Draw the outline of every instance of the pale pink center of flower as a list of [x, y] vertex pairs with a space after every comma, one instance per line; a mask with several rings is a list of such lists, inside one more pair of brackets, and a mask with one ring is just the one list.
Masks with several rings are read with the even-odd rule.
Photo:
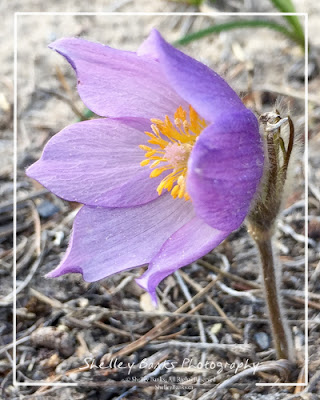
[[166, 147], [164, 157], [171, 166], [175, 169], [177, 169], [183, 165], [185, 165], [189, 157], [192, 147], [193, 146], [186, 144], [179, 145], [178, 143], [169, 143]]
[[189, 105], [189, 113], [180, 106], [174, 114], [174, 121], [173, 123], [167, 115], [164, 120], [151, 119], [152, 124], [151, 126], [152, 132], [145, 132], [149, 138], [148, 143], [153, 146], [139, 145], [145, 152], [145, 159], [141, 162], [141, 166], [150, 165], [151, 170], [150, 177], [153, 178], [158, 176], [165, 172], [172, 170], [161, 182], [157, 188], [158, 193], [160, 196], [163, 190], [169, 191], [173, 197], [183, 198], [188, 201], [190, 197], [186, 191], [186, 180], [188, 169], [188, 160], [194, 145], [199, 135], [207, 125], [204, 119], [201, 118], [193, 108]]

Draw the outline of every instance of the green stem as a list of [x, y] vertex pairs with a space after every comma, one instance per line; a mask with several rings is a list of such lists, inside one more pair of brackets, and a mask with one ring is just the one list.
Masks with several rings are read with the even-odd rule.
[[188, 44], [189, 42], [200, 39], [211, 34], [218, 33], [223, 31], [235, 29], [240, 28], [257, 28], [257, 27], [273, 29], [274, 30], [280, 32], [304, 47], [304, 41], [298, 36], [293, 32], [288, 29], [283, 25], [271, 21], [261, 20], [238, 20], [236, 21], [223, 23], [214, 25], [205, 29], [199, 31], [185, 36], [174, 43], [175, 46]]
[[284, 318], [279, 293], [280, 288], [277, 282], [277, 277], [272, 246], [271, 235], [260, 235], [253, 235], [257, 245], [260, 254], [266, 302], [271, 325], [273, 338], [277, 356], [278, 359], [287, 359], [293, 362], [295, 358], [294, 355], [292, 341], [288, 326]]
[[[284, 17], [291, 26], [295, 32], [297, 37], [299, 37], [299, 41], [300, 41], [303, 47], [304, 47], [304, 31], [297, 15], [285, 15]], [[280, 12], [287, 13], [296, 13], [296, 10], [291, 0], [271, 0], [274, 5]]]

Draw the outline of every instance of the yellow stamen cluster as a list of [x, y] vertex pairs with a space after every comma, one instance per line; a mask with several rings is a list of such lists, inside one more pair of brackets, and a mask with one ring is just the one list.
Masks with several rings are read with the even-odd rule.
[[140, 145], [140, 148], [147, 152], [145, 154], [146, 159], [141, 162], [140, 166], [145, 166], [150, 164], [152, 171], [150, 175], [151, 178], [157, 177], [164, 172], [172, 170], [161, 182], [156, 190], [160, 196], [164, 189], [168, 190], [171, 194], [173, 198], [183, 198], [188, 201], [190, 198], [186, 190], [187, 165], [190, 154], [198, 136], [206, 126], [206, 122], [197, 113], [190, 105], [189, 108], [189, 115], [181, 106], [175, 111], [173, 124], [167, 115], [164, 121], [156, 119], [151, 119], [152, 124], [151, 126], [152, 132], [144, 132], [149, 138], [148, 143], [153, 146]]

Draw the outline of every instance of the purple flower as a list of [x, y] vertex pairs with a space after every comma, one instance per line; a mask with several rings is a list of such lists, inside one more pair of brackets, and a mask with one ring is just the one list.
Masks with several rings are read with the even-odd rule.
[[160, 281], [173, 272], [209, 252], [241, 225], [248, 211], [263, 172], [263, 153], [257, 119], [222, 78], [209, 68], [169, 45], [154, 29], [136, 53], [118, 50], [100, 44], [74, 38], [57, 40], [50, 47], [65, 57], [76, 71], [80, 96], [88, 108], [104, 118], [77, 123], [66, 128], [52, 138], [45, 147], [42, 157], [27, 170], [27, 174], [64, 199], [85, 204], [76, 216], [68, 250], [60, 265], [47, 276], [54, 277], [73, 272], [80, 272], [86, 281], [96, 281], [121, 271], [149, 264], [148, 270], [136, 281], [156, 299], [155, 290]]

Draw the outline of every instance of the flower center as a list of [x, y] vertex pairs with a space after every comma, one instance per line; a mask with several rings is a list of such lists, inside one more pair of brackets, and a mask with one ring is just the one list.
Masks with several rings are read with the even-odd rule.
[[175, 111], [173, 124], [167, 115], [164, 121], [156, 119], [151, 119], [152, 124], [151, 126], [152, 132], [144, 132], [150, 138], [148, 141], [152, 146], [139, 145], [145, 152], [145, 159], [140, 163], [141, 167], [150, 164], [151, 172], [150, 177], [153, 178], [171, 170], [162, 180], [157, 189], [159, 196], [164, 189], [170, 192], [173, 198], [183, 198], [188, 201], [190, 197], [186, 191], [186, 185], [187, 167], [189, 156], [198, 137], [207, 124], [190, 105], [189, 108], [189, 115], [181, 106]]

